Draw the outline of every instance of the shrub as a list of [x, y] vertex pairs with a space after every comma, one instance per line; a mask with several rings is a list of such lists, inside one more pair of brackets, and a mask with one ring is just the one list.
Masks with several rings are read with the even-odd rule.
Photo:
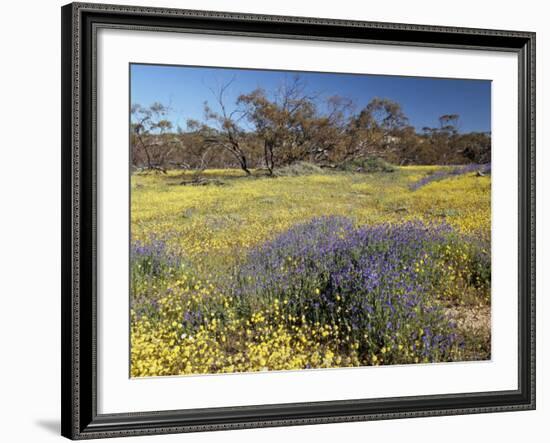
[[395, 171], [396, 167], [388, 162], [378, 157], [369, 157], [365, 159], [354, 159], [346, 161], [342, 163], [337, 167], [340, 169], [349, 172], [357, 172], [372, 173], [379, 172], [390, 173]]
[[299, 161], [289, 165], [279, 168], [274, 171], [274, 176], [297, 176], [308, 175], [323, 174], [324, 172], [320, 167], [312, 163], [307, 162], [303, 161]]

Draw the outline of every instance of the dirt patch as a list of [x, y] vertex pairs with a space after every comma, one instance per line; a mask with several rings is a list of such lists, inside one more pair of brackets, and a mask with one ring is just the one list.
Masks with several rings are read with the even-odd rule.
[[491, 313], [490, 306], [462, 306], [456, 307], [448, 308], [448, 313], [455, 319], [459, 332], [465, 339], [465, 349], [469, 349], [463, 356], [465, 360], [486, 360], [491, 358]]

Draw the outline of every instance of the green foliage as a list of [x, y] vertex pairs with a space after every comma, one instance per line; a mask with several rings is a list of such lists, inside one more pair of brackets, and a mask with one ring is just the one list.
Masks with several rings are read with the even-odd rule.
[[324, 173], [323, 169], [316, 165], [312, 163], [304, 161], [299, 161], [283, 167], [279, 168], [273, 172], [275, 176], [296, 176], [309, 175], [322, 174]]
[[379, 172], [390, 173], [395, 171], [396, 167], [390, 163], [380, 158], [376, 157], [369, 157], [365, 159], [355, 159], [349, 160], [344, 162], [339, 165], [339, 169], [349, 172], [355, 172], [372, 173]]

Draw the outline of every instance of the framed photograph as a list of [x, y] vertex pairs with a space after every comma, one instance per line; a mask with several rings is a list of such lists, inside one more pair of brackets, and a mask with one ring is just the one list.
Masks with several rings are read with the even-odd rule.
[[527, 32], [444, 27], [76, 3], [62, 7], [62, 435], [77, 439], [535, 409], [535, 34]]

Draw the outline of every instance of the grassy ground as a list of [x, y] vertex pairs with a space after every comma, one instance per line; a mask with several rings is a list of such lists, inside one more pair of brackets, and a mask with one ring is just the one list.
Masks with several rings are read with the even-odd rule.
[[206, 177], [219, 180], [224, 185], [192, 186], [179, 185], [192, 173], [171, 171], [168, 175], [152, 174], [136, 175], [132, 176], [132, 205], [131, 209], [132, 235], [134, 239], [146, 240], [151, 233], [170, 237], [182, 247], [188, 255], [208, 260], [219, 258], [220, 265], [234, 259], [235, 253], [276, 235], [294, 224], [317, 216], [342, 215], [354, 218], [358, 224], [373, 224], [411, 220], [445, 221], [463, 232], [490, 234], [490, 177], [476, 177], [472, 174], [428, 184], [416, 191], [409, 190], [410, 185], [438, 167], [430, 166], [403, 167], [392, 173], [354, 174], [333, 173], [329, 174], [271, 178], [263, 176], [247, 177], [239, 170], [210, 170], [205, 172]]
[[[237, 170], [209, 170], [204, 173], [207, 185], [197, 186], [189, 185], [191, 172], [171, 171], [167, 174], [134, 174], [131, 179], [131, 221], [132, 241], [145, 245], [162, 240], [164, 253], [178, 258], [177, 265], [167, 264], [167, 271], [154, 276], [141, 272], [133, 286], [132, 339], [132, 375], [136, 376], [252, 370], [357, 365], [385, 362], [381, 352], [373, 363], [372, 357], [351, 353], [314, 338], [324, 333], [311, 324], [303, 326], [307, 331], [298, 333], [290, 327], [283, 328], [275, 335], [271, 332], [257, 338], [252, 313], [243, 314], [234, 309], [232, 298], [219, 282], [233, 277], [235, 267], [244, 260], [250, 250], [271, 240], [298, 224], [322, 216], [341, 216], [351, 219], [356, 226], [376, 226], [384, 223], [401, 224], [410, 221], [448, 224], [459, 234], [488, 243], [490, 239], [490, 176], [479, 176], [473, 173], [432, 182], [416, 190], [411, 190], [412, 184], [442, 167], [431, 166], [401, 167], [390, 173], [357, 173], [327, 172], [298, 176], [268, 177], [258, 172], [249, 177]], [[471, 291], [463, 284], [465, 290], [437, 302], [456, 318], [458, 331], [466, 344], [451, 358], [464, 360], [488, 358], [490, 353], [490, 299], [488, 289]], [[206, 298], [211, 298], [209, 316], [218, 320], [203, 322], [195, 331], [181, 325], [180, 318]], [[300, 358], [290, 358], [296, 340], [307, 341]], [[319, 349], [319, 356], [313, 356], [313, 348]], [[205, 343], [202, 347], [197, 343], [202, 336]], [[281, 356], [272, 357], [274, 347]], [[235, 310], [234, 319], [226, 313]]]

